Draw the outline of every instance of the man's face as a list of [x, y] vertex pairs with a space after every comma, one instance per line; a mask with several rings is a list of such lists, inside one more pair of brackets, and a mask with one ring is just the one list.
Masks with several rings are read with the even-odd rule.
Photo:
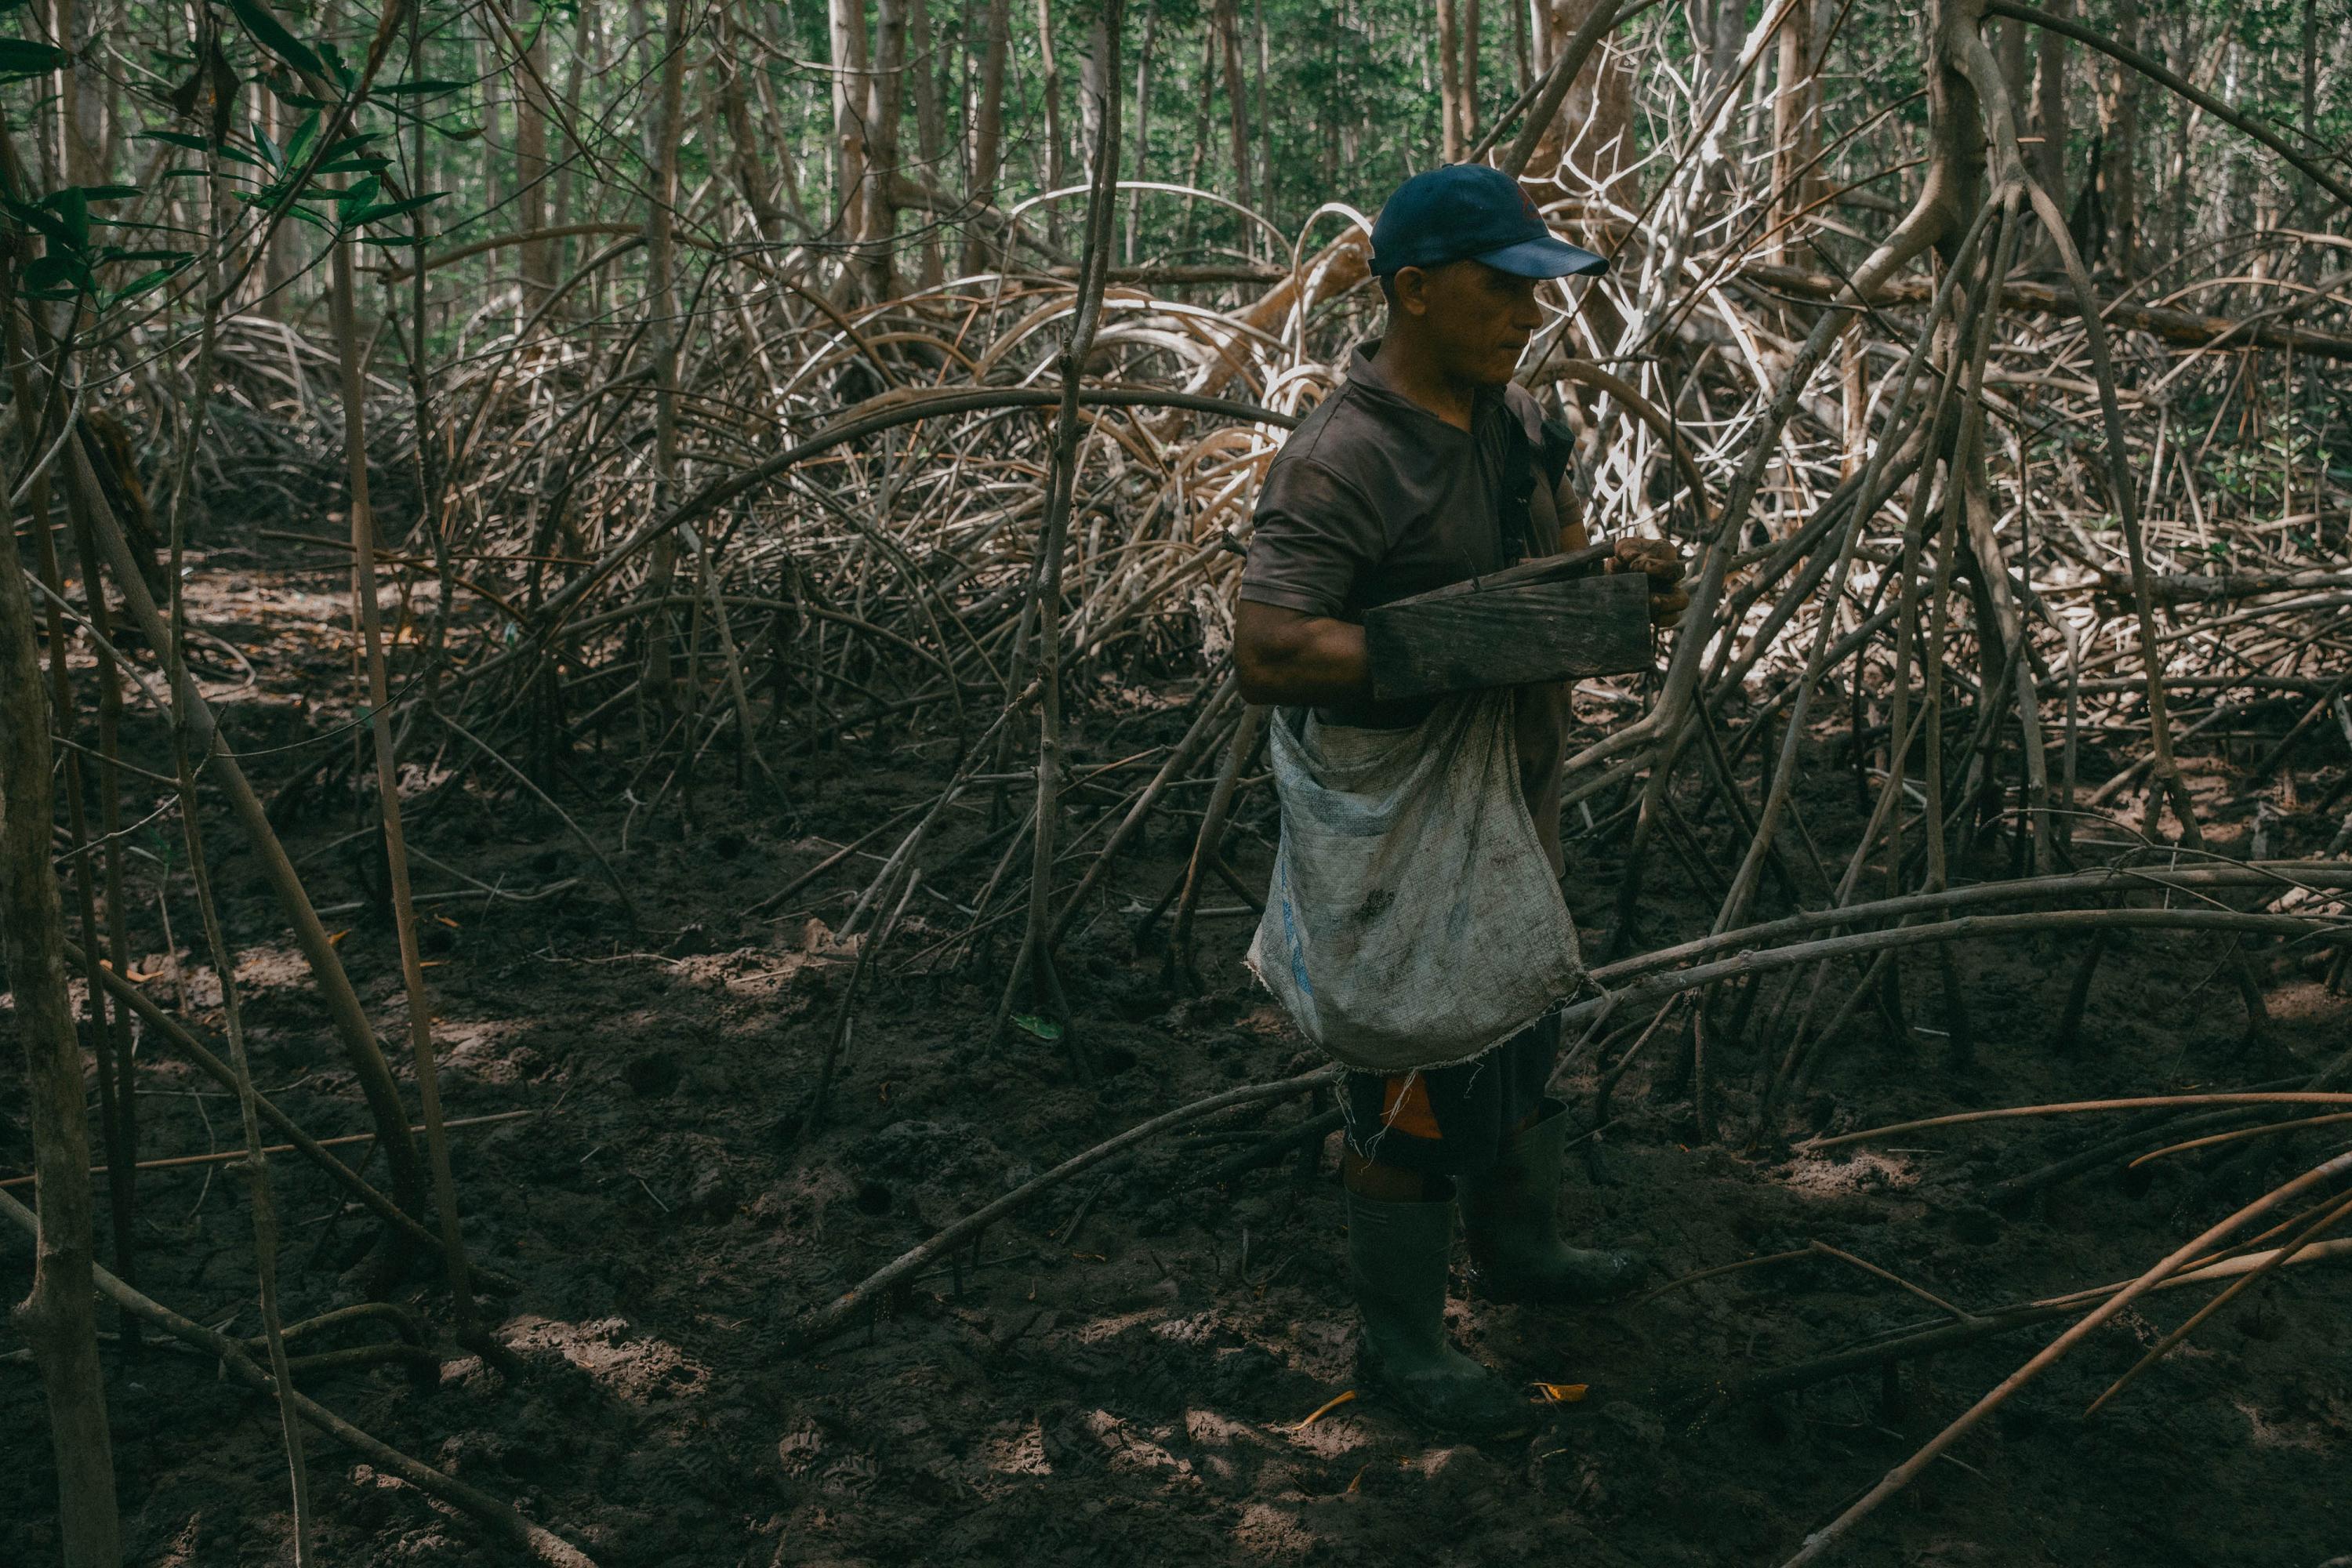
[[1446, 373], [1458, 380], [1486, 386], [1502, 385], [1511, 380], [1521, 354], [1542, 321], [1536, 296], [1541, 280], [1514, 276], [1471, 258], [1428, 268], [1405, 268], [1396, 275], [1397, 309], [1414, 319]]

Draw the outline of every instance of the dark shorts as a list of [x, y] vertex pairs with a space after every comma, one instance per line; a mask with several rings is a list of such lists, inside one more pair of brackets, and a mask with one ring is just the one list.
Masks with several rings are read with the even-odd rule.
[[1475, 1175], [1494, 1166], [1513, 1130], [1543, 1104], [1545, 1086], [1558, 1060], [1562, 1030], [1558, 1016], [1548, 1016], [1474, 1061], [1394, 1076], [1350, 1071], [1342, 1079], [1340, 1097], [1349, 1146], [1362, 1157], [1383, 1165], [1444, 1176]]

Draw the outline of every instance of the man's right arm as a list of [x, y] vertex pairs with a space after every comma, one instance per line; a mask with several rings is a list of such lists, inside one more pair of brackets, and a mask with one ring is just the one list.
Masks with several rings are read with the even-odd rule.
[[1378, 518], [1366, 498], [1319, 462], [1276, 459], [1260, 497], [1234, 620], [1234, 659], [1241, 692], [1252, 703], [1296, 706], [1336, 705], [1370, 698], [1371, 685], [1362, 626], [1337, 617], [1382, 547]]
[[1237, 606], [1234, 632], [1234, 658], [1241, 693], [1248, 702], [1276, 705], [1329, 705], [1369, 698], [1371, 690], [1364, 629], [1358, 625], [1287, 607], [1244, 599]]

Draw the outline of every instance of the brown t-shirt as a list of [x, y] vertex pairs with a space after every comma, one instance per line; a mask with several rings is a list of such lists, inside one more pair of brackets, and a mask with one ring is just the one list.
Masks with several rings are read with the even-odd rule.
[[[1244, 599], [1360, 624], [1364, 610], [1501, 569], [1506, 563], [1501, 506], [1511, 445], [1534, 438], [1539, 419], [1533, 398], [1515, 385], [1478, 394], [1466, 433], [1402, 395], [1381, 374], [1375, 341], [1353, 351], [1346, 381], [1302, 421], [1273, 460], [1258, 500], [1239, 596]], [[1554, 874], [1562, 870], [1559, 825], [1565, 734], [1565, 688], [1542, 684], [1521, 687], [1516, 731], [1523, 790]], [[1323, 711], [1324, 721], [1381, 728], [1409, 726], [1426, 715], [1431, 700], [1385, 703], [1366, 700]], [[1559, 548], [1559, 526], [1553, 499], [1538, 480], [1529, 508], [1528, 553], [1548, 554]]]

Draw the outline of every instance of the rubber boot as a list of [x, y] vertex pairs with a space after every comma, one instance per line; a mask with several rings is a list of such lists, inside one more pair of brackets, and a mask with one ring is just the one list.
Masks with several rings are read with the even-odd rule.
[[1459, 1200], [1473, 1264], [1473, 1285], [1486, 1300], [1558, 1305], [1591, 1305], [1625, 1293], [1647, 1272], [1647, 1259], [1638, 1252], [1593, 1250], [1569, 1247], [1559, 1236], [1557, 1202], [1561, 1184], [1568, 1122], [1563, 1103], [1547, 1099], [1539, 1121], [1512, 1136], [1495, 1168], [1477, 1176], [1457, 1178]]
[[1536, 1426], [1532, 1405], [1498, 1374], [1453, 1347], [1446, 1337], [1444, 1320], [1454, 1215], [1452, 1201], [1402, 1203], [1377, 1200], [1347, 1192], [1349, 1271], [1362, 1325], [1361, 1358], [1365, 1373], [1418, 1419], [1436, 1429], [1462, 1436], [1495, 1438], [1525, 1435]]

